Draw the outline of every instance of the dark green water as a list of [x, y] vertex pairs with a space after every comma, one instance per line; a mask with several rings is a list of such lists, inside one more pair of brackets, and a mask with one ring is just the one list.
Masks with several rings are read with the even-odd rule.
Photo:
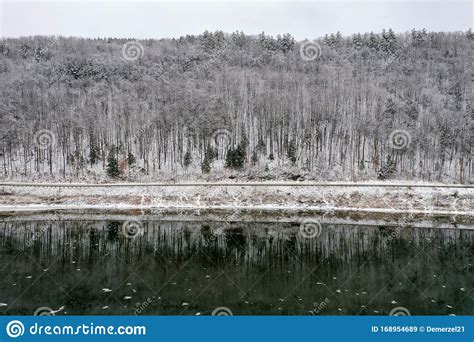
[[473, 230], [410, 228], [399, 229], [383, 227], [322, 224], [320, 235], [312, 239], [304, 238], [299, 231], [299, 224], [141, 221], [142, 233], [127, 239], [122, 232], [123, 221], [49, 221], [23, 222], [0, 222], [0, 315], [32, 315], [40, 306], [59, 310], [55, 315], [196, 315], [210, 315], [217, 307], [226, 307], [235, 315], [309, 315], [311, 310], [317, 315], [387, 315], [396, 307], [404, 307], [413, 315], [474, 315], [473, 271], [474, 235]]

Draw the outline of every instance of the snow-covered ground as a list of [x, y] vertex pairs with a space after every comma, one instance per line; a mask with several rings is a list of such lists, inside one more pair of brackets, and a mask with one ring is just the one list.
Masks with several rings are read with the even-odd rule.
[[[474, 188], [442, 188], [443, 184], [411, 183], [368, 183], [355, 187], [348, 184], [308, 186], [312, 183], [293, 182], [285, 183], [234, 183], [230, 186], [215, 184], [168, 184], [164, 186], [149, 186], [145, 184], [136, 184], [94, 185], [90, 187], [78, 187], [82, 184], [65, 183], [68, 187], [59, 187], [36, 183], [32, 186], [15, 186], [0, 184], [0, 210], [7, 210], [81, 209], [103, 208], [116, 209], [151, 209], [155, 208], [220, 209], [285, 210], [301, 210], [314, 211], [321, 210], [390, 213], [410, 212], [428, 215], [440, 214], [445, 215], [453, 214], [469, 216], [474, 216]], [[430, 187], [398, 187], [398, 185], [413, 185]]]

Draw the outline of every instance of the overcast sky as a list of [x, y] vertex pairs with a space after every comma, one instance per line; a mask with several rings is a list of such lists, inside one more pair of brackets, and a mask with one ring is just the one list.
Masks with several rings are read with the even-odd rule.
[[360, 32], [379, 32], [384, 28], [391, 28], [397, 32], [409, 31], [413, 28], [425, 28], [431, 31], [451, 31], [466, 30], [472, 26], [473, 11], [471, 1], [412, 1], [395, 0], [362, 1], [354, 0], [323, 2], [319, 1], [294, 1], [290, 2], [276, 1], [186, 1], [175, 1], [171, 2], [155, 1], [142, 2], [132, 1], [62, 1], [48, 2], [39, 0], [31, 1], [11, 1], [0, 0], [1, 37], [14, 37], [34, 35], [54, 35], [88, 37], [160, 38], [177, 37], [188, 34], [199, 34], [206, 30], [222, 30], [226, 32], [241, 30], [248, 34], [257, 34], [264, 31], [268, 34], [275, 35], [289, 32], [298, 39], [310, 39], [338, 31], [345, 35]]

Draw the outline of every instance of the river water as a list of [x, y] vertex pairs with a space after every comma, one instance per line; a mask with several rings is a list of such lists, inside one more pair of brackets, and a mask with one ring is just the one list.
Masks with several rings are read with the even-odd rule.
[[205, 222], [155, 221], [131, 217], [126, 220], [75, 220], [71, 221], [31, 220], [0, 221], [0, 315], [30, 315], [54, 311], [58, 315], [208, 315], [214, 313], [240, 315], [386, 315], [391, 314], [432, 315], [474, 315], [473, 269], [474, 230], [375, 226], [321, 223], [314, 237], [305, 235], [299, 223]]

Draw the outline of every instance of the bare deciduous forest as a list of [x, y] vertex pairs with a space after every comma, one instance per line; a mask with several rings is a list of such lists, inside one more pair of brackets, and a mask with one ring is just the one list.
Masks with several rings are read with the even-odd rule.
[[[414, 29], [411, 33], [397, 34], [389, 29], [379, 33], [367, 33], [343, 37], [337, 32], [311, 42], [298, 42], [289, 34], [273, 37], [263, 34], [252, 36], [241, 33], [205, 32], [201, 35], [159, 40], [107, 39], [87, 39], [43, 36], [0, 40], [0, 178], [8, 179], [141, 180], [214, 179], [225, 178], [250, 179], [336, 180], [407, 179], [466, 183], [472, 181], [472, 52], [474, 35], [470, 32], [437, 33]], [[303, 48], [309, 43], [317, 58], [302, 58]]]

